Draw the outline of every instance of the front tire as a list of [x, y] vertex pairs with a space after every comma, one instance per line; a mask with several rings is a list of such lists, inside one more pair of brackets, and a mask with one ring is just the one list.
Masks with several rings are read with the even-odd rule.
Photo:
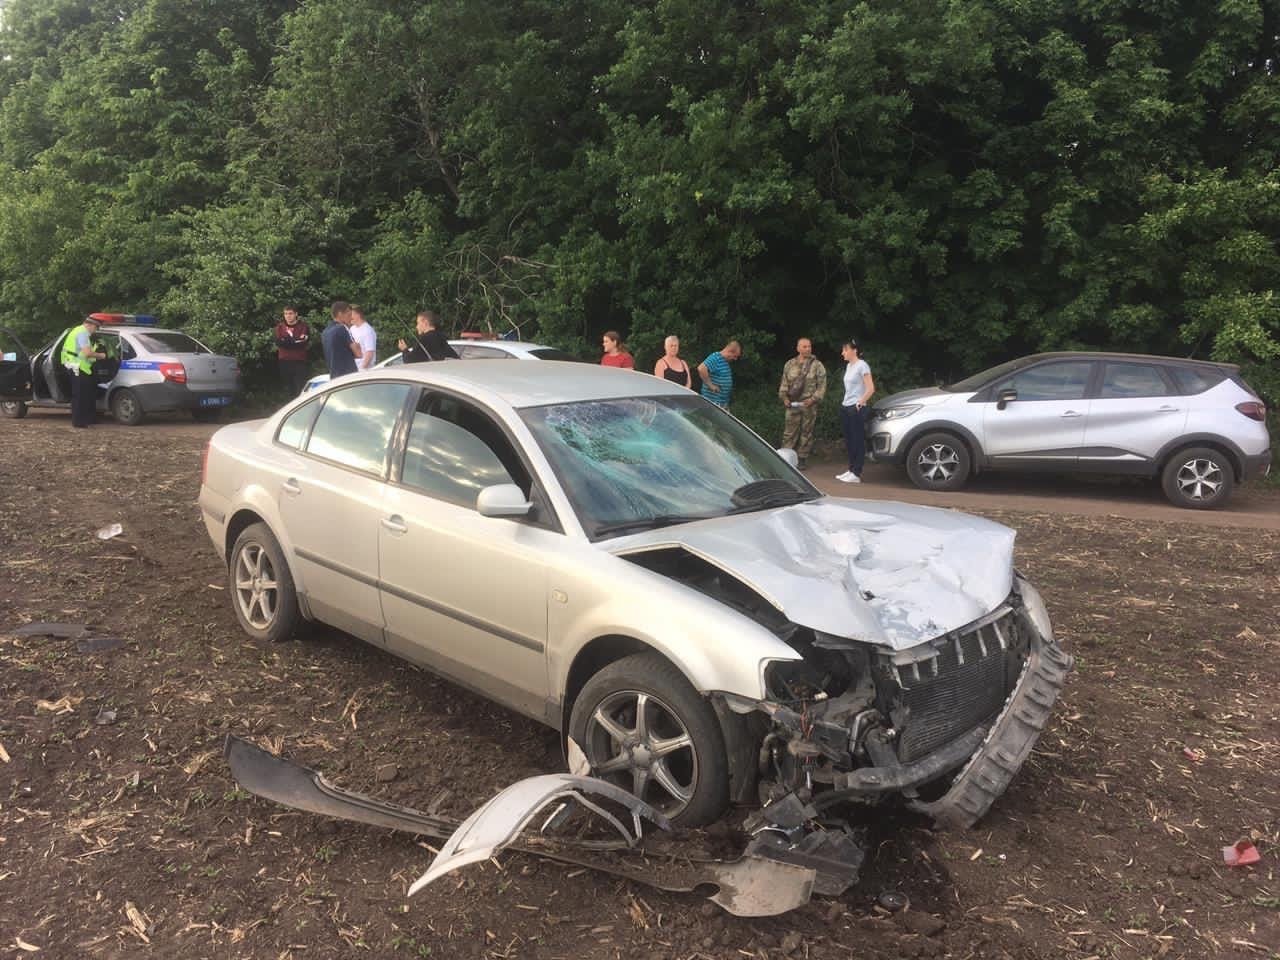
[[1228, 457], [1213, 448], [1189, 448], [1179, 452], [1167, 462], [1162, 473], [1162, 486], [1168, 500], [1176, 506], [1193, 509], [1212, 509], [1222, 506], [1230, 496], [1234, 485], [1234, 470]]
[[656, 653], [641, 653], [614, 661], [592, 677], [575, 700], [569, 724], [570, 734], [583, 750], [594, 775], [632, 792], [661, 811], [681, 827], [701, 826], [717, 819], [728, 806], [729, 782], [725, 745], [713, 709], [672, 663]]
[[117, 422], [127, 426], [135, 426], [141, 423], [144, 417], [144, 410], [135, 393], [127, 388], [122, 388], [113, 393], [110, 402], [110, 407], [113, 417]]
[[956, 490], [962, 487], [967, 480], [971, 470], [971, 458], [967, 446], [957, 437], [949, 433], [938, 432], [927, 434], [913, 443], [908, 453], [906, 463], [909, 478], [916, 487], [927, 490], [944, 491]]
[[237, 537], [228, 561], [228, 587], [237, 619], [244, 631], [256, 639], [274, 643], [290, 639], [296, 631], [301, 619], [295, 586], [281, 547], [268, 527], [261, 522], [248, 527]]
[[28, 405], [24, 401], [18, 400], [0, 402], [0, 415], [14, 419], [21, 419], [27, 416], [29, 409]]

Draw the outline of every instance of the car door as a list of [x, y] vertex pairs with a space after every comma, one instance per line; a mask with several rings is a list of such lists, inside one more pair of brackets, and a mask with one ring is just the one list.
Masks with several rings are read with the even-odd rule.
[[[388, 649], [539, 720], [545, 719], [549, 694], [546, 654], [548, 574], [544, 557], [564, 544], [556, 520], [531, 481], [530, 472], [498, 420], [482, 407], [450, 394], [426, 390], [420, 396], [405, 434], [403, 459], [392, 475], [378, 531], [382, 598]], [[477, 495], [488, 486], [515, 483], [535, 502], [535, 513], [527, 518], [484, 517], [476, 510]]]
[[25, 347], [11, 331], [0, 327], [0, 398], [8, 400], [31, 400], [31, 358]]
[[1178, 391], [1166, 367], [1159, 364], [1125, 360], [1107, 360], [1102, 363], [1102, 372], [1097, 391], [1090, 404], [1080, 465], [1096, 469], [1147, 472], [1157, 454], [1168, 442], [1183, 434], [1188, 414], [1185, 398], [1177, 396]]
[[[1089, 407], [1088, 392], [1097, 362], [1090, 359], [1058, 359], [1020, 369], [983, 392], [982, 449], [995, 465], [1014, 462], [1025, 465], [1038, 462], [1051, 466], [1074, 466], [1084, 439], [1085, 422]], [[1006, 402], [998, 398], [1008, 390], [1017, 395]]]
[[307, 601], [315, 617], [373, 643], [382, 644], [383, 617], [378, 588], [378, 539], [390, 442], [412, 387], [406, 383], [379, 381], [334, 389], [317, 398], [313, 424], [293, 421], [313, 414], [308, 403], [286, 419], [277, 438], [298, 437], [302, 449], [286, 459], [278, 481], [279, 511], [296, 560]]

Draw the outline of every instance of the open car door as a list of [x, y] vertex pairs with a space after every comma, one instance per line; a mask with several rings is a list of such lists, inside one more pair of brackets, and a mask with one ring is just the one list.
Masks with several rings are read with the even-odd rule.
[[31, 357], [26, 348], [16, 336], [6, 328], [0, 327], [0, 401], [3, 405], [3, 414], [19, 418], [26, 413], [25, 405], [32, 397]]

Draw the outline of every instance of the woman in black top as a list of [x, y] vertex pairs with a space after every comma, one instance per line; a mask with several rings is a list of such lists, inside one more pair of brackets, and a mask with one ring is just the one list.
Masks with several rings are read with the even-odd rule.
[[692, 390], [692, 373], [687, 363], [679, 357], [679, 338], [673, 335], [667, 337], [664, 342], [664, 356], [657, 361], [654, 371], [654, 375], [678, 384]]

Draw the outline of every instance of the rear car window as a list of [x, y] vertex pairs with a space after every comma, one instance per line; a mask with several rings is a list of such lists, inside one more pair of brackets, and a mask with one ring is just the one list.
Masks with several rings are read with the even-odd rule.
[[456, 349], [462, 359], [514, 359], [511, 353], [499, 348], [467, 345]]
[[307, 403], [295, 410], [282, 422], [277, 435], [277, 441], [282, 444], [297, 449], [302, 449], [310, 430], [322, 405], [322, 401], [318, 399]]
[[176, 332], [133, 332], [132, 335], [145, 350], [151, 353], [183, 353], [188, 354], [211, 353], [209, 349], [187, 334]]
[[1219, 384], [1225, 378], [1225, 374], [1211, 368], [1175, 367], [1170, 370], [1181, 395], [1192, 395], [1201, 393]]
[[1104, 370], [1103, 380], [1099, 396], [1104, 399], [1117, 399], [1168, 396], [1169, 387], [1159, 368], [1151, 364], [1127, 362], [1106, 362]]
[[564, 351], [551, 348], [541, 348], [528, 351], [530, 355], [542, 360], [557, 361], [565, 361], [576, 362], [578, 358]]
[[331, 391], [325, 395], [323, 405], [312, 429], [306, 449], [309, 454], [370, 474], [382, 475], [391, 435], [410, 388], [406, 383], [370, 383]]

